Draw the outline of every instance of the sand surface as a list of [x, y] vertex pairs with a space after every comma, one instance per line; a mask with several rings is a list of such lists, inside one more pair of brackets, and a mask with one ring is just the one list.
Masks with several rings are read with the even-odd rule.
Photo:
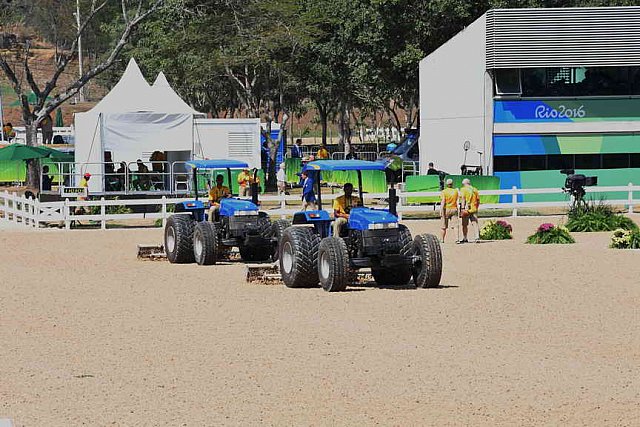
[[[319, 289], [298, 289], [245, 283], [243, 264], [203, 267], [136, 260], [136, 243], [160, 243], [161, 230], [143, 230], [0, 232], [0, 418], [12, 418], [16, 426], [135, 425], [517, 425], [640, 425], [640, 252], [608, 250], [609, 233], [577, 234], [578, 244], [565, 246], [527, 246], [522, 241], [544, 219], [520, 218], [514, 221], [514, 241], [463, 245], [445, 243], [442, 289], [380, 289], [370, 286], [355, 287], [344, 293], [329, 294]], [[407, 222], [413, 232], [436, 231], [438, 221]]]

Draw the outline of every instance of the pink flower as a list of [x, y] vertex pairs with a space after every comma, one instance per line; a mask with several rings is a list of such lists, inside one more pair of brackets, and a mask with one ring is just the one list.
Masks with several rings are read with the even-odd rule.
[[499, 220], [495, 223], [500, 226], [506, 229], [510, 232], [512, 232], [512, 226], [505, 221], [503, 220]]
[[554, 224], [548, 223], [542, 223], [538, 228], [538, 232], [547, 232], [551, 230], [555, 227]]

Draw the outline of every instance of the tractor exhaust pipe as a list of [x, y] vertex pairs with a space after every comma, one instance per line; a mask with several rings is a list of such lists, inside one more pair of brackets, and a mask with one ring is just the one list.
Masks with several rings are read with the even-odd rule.
[[389, 189], [389, 194], [388, 198], [389, 204], [389, 212], [395, 216], [397, 217], [398, 216], [397, 209], [397, 204], [399, 200], [399, 198], [397, 195], [397, 191], [394, 187], [394, 184], [392, 183]]
[[253, 179], [251, 183], [250, 182], [251, 199], [253, 204], [258, 205], [259, 201], [258, 202], [259, 184], [257, 183], [258, 175], [258, 170], [254, 167], [253, 174]]

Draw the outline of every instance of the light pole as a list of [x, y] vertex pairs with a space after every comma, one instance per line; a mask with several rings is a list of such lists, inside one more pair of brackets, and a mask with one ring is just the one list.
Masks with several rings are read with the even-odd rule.
[[0, 142], [4, 142], [5, 141], [4, 136], [4, 120], [3, 111], [2, 100], [2, 96], [1, 89], [2, 91], [2, 86], [0, 86]]
[[[80, 8], [80, 0], [76, 0], [76, 13], [74, 13], [76, 20], [77, 29], [78, 33], [78, 54], [79, 74], [80, 79], [83, 74], [83, 65], [82, 40], [82, 36], [80, 32], [81, 25]], [[79, 90], [79, 102], [85, 102], [84, 89], [83, 85]]]

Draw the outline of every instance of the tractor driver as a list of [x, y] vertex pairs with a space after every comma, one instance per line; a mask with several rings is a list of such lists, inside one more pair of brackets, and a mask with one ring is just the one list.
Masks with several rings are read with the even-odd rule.
[[335, 199], [333, 205], [334, 213], [333, 236], [339, 237], [342, 227], [347, 224], [350, 213], [352, 207], [360, 206], [360, 199], [357, 197], [352, 195], [354, 187], [352, 183], [346, 183], [344, 186], [344, 195], [340, 196]]
[[215, 220], [216, 212], [220, 209], [220, 199], [230, 197], [231, 193], [229, 187], [223, 185], [223, 175], [218, 174], [216, 177], [216, 186], [209, 188], [209, 202], [210, 206], [209, 213], [209, 221], [214, 222]]

